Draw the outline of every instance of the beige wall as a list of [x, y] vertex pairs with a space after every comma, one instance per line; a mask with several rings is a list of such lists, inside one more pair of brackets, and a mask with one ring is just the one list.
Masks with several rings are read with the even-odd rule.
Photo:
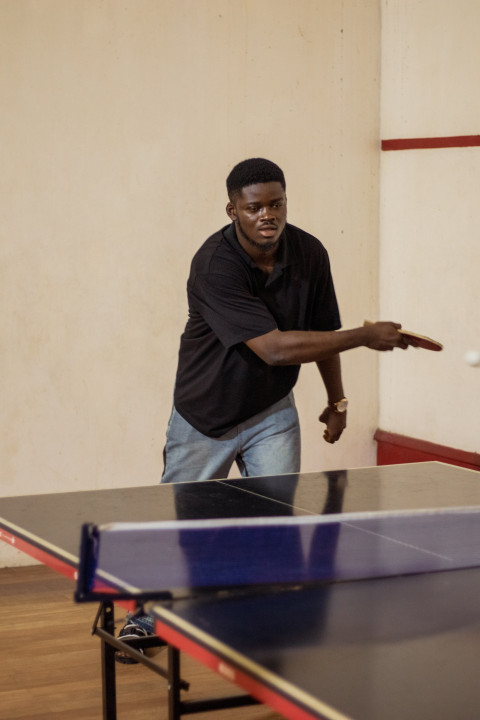
[[[0, 179], [0, 335], [2, 346], [1, 401], [1, 496], [157, 483], [161, 475], [164, 434], [170, 409], [178, 342], [186, 317], [185, 284], [192, 253], [209, 234], [226, 222], [224, 179], [233, 164], [247, 156], [264, 155], [282, 164], [287, 176], [290, 221], [321, 237], [330, 252], [345, 327], [377, 315], [380, 10], [378, 0], [355, 2], [296, 0], [33, 0], [2, 0], [0, 7], [0, 141], [3, 151]], [[364, 349], [345, 355], [346, 389], [352, 402], [348, 433], [340, 445], [325, 445], [317, 418], [326, 398], [314, 367], [304, 367], [297, 394], [304, 437], [303, 470], [374, 464], [373, 431], [377, 422], [376, 355]], [[21, 562], [0, 545], [0, 562]]]
[[[381, 213], [380, 300], [382, 317], [396, 317], [406, 327], [439, 339], [446, 345], [443, 353], [435, 354], [418, 351], [384, 357], [380, 359], [380, 428], [472, 452], [480, 452], [479, 418], [480, 370], [465, 365], [464, 354], [469, 349], [480, 349], [480, 244], [478, 237], [480, 222], [480, 148], [386, 151], [381, 158]], [[480, 24], [480, 6], [477, 0], [383, 0], [382, 5], [382, 138], [437, 137], [480, 134], [480, 46], [477, 35]]]

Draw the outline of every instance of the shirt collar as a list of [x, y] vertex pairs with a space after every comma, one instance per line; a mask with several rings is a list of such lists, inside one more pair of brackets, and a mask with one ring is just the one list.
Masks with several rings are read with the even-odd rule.
[[[287, 224], [280, 238], [279, 250], [272, 275], [272, 279], [281, 271], [286, 267], [294, 263], [294, 254], [291, 248], [288, 235], [288, 224]], [[234, 222], [223, 228], [223, 234], [228, 243], [238, 252], [239, 252], [245, 257], [252, 268], [258, 269], [258, 267], [252, 259], [240, 244], [238, 240]]]

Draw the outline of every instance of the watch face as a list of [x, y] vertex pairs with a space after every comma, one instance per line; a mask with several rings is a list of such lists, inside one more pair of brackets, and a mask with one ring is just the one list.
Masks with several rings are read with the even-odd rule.
[[337, 412], [343, 413], [347, 410], [348, 402], [346, 399], [342, 399], [336, 403], [335, 404]]

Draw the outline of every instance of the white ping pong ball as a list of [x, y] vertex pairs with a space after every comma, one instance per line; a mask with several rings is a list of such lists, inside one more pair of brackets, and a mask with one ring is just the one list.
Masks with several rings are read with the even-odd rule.
[[480, 364], [480, 352], [475, 350], [470, 350], [465, 353], [464, 359], [467, 364], [473, 367], [479, 366]]

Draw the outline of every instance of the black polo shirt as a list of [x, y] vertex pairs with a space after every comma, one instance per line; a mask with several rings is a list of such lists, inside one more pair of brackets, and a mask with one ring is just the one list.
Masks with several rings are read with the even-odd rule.
[[316, 238], [288, 223], [281, 237], [276, 263], [271, 274], [267, 275], [256, 265], [237, 240], [235, 226], [231, 224], [211, 236], [194, 256], [187, 285], [189, 315], [185, 330], [181, 338], [173, 405], [183, 418], [202, 433], [211, 437], [220, 437], [229, 430], [285, 397], [296, 384], [300, 365], [270, 367], [245, 345], [245, 341], [276, 329], [329, 331], [339, 329], [341, 325], [327, 251]]

